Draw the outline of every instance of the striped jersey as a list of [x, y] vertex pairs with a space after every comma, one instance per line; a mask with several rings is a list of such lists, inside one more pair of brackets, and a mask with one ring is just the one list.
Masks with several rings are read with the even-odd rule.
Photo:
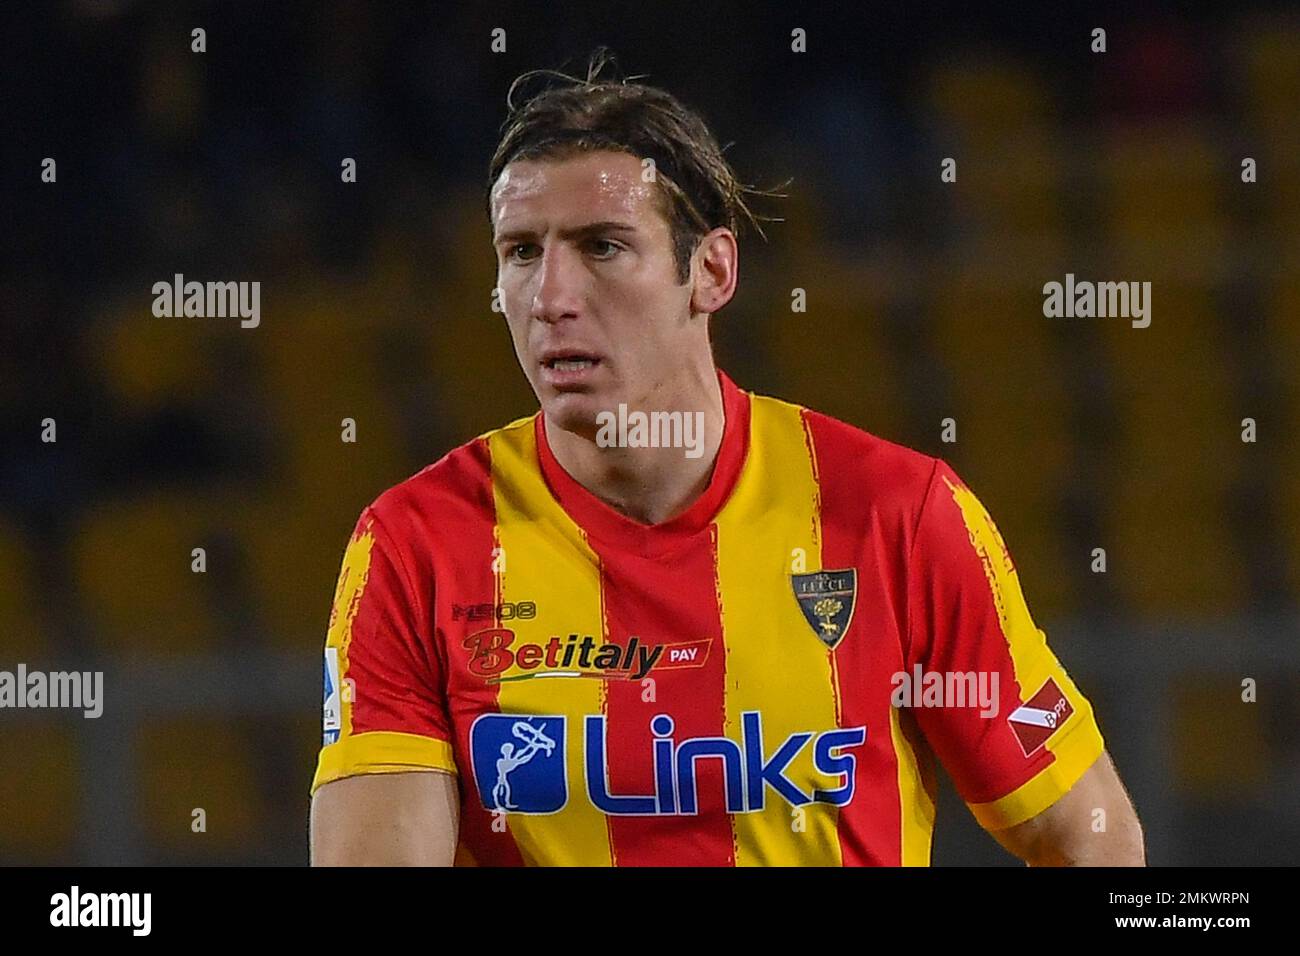
[[984, 828], [1002, 829], [1036, 816], [1063, 795], [1103, 751], [1103, 741], [1089, 703], [1066, 674], [1030, 616], [1005, 542], [977, 498], [947, 464], [803, 407], [744, 391], [720, 372], [726, 426], [709, 485], [685, 513], [652, 527], [618, 513], [567, 474], [551, 453], [541, 412], [478, 437], [382, 495], [362, 513], [345, 551], [325, 644], [324, 740], [312, 788], [356, 774], [435, 770], [456, 774], [461, 801], [457, 865], [928, 865], [935, 812], [936, 758]]

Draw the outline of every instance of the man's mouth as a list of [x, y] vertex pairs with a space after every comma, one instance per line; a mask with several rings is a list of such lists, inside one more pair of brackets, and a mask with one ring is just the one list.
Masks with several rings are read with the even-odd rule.
[[586, 390], [594, 384], [592, 380], [597, 368], [602, 365], [602, 358], [595, 354], [569, 348], [547, 350], [539, 356], [542, 369], [542, 380], [550, 387], [561, 391], [578, 390]]
[[542, 353], [540, 357], [542, 366], [550, 370], [560, 372], [571, 372], [587, 370], [601, 363], [600, 356], [577, 349], [551, 349]]
[[550, 369], [561, 371], [576, 371], [592, 367], [600, 360], [588, 357], [580, 357], [578, 358], [557, 358], [544, 363]]

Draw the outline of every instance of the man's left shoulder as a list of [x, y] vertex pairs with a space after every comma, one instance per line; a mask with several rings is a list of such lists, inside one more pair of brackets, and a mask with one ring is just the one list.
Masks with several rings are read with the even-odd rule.
[[[941, 459], [886, 439], [869, 431], [805, 406], [793, 403], [799, 409], [824, 498], [843, 496], [878, 511], [884, 509], [918, 513], [936, 471], [944, 467]], [[755, 401], [783, 401], [763, 396], [755, 396]]]

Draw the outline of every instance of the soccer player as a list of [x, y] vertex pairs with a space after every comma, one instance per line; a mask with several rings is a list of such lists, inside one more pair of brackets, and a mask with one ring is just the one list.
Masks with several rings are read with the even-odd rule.
[[980, 824], [1028, 864], [1143, 864], [1139, 821], [1108, 756], [1092, 710], [1032, 622], [1010, 557], [988, 513], [950, 466], [803, 407], [745, 391], [714, 366], [708, 324], [736, 292], [740, 221], [756, 219], [704, 121], [665, 92], [640, 83], [601, 80], [599, 65], [514, 107], [490, 167], [487, 203], [497, 258], [500, 301], [521, 367], [541, 405], [538, 413], [478, 437], [378, 497], [361, 515], [344, 555], [325, 647], [325, 738], [312, 788], [312, 855], [314, 864], [610, 865], [928, 865], [935, 810], [934, 760], [941, 761]]

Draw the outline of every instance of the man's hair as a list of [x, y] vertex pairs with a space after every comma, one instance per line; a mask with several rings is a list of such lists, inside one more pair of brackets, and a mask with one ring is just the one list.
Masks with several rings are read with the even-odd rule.
[[[766, 238], [759, 221], [781, 221], [754, 215], [745, 200], [746, 195], [780, 196], [741, 183], [723, 156], [724, 151], [701, 117], [668, 93], [628, 77], [621, 80], [599, 79], [599, 74], [615, 57], [603, 46], [591, 55], [585, 80], [555, 70], [533, 70], [516, 77], [507, 95], [508, 116], [503, 124], [500, 142], [490, 163], [487, 187], [487, 211], [491, 220], [491, 191], [505, 167], [515, 160], [563, 160], [586, 151], [611, 150], [653, 160], [658, 206], [670, 228], [679, 285], [689, 280], [691, 256], [704, 234], [723, 225], [739, 236], [743, 222], [747, 222]], [[534, 76], [547, 76], [561, 81], [515, 106], [515, 91]]]

